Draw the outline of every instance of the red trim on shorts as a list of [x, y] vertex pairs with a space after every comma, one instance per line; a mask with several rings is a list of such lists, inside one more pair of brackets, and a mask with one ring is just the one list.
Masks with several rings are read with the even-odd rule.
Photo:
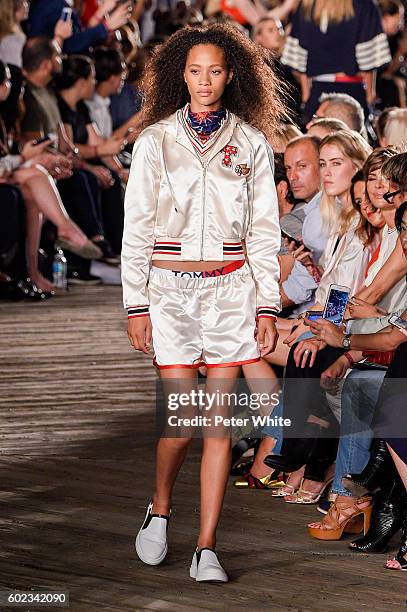
[[130, 315], [129, 314], [127, 318], [130, 319], [139, 317], [144, 316], [150, 316], [150, 314], [149, 312], [145, 312], [145, 313]]
[[201, 362], [197, 364], [180, 364], [162, 365], [158, 365], [155, 359], [154, 357], [153, 361], [153, 365], [159, 370], [164, 369], [184, 368], [195, 369], [199, 369], [197, 368], [207, 365], [203, 362]]
[[180, 364], [162, 365], [158, 365], [154, 357], [153, 361], [153, 365], [158, 369], [165, 369], [184, 368], [197, 369], [200, 367], [214, 368], [219, 367], [230, 367], [249, 364], [260, 361], [260, 357], [242, 361], [224, 363], [216, 364], [208, 364], [203, 361], [195, 364]]

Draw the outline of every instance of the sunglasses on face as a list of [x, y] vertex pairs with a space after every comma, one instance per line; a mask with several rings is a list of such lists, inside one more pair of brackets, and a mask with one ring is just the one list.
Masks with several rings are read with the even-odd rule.
[[391, 204], [393, 200], [393, 198], [401, 193], [402, 191], [400, 188], [399, 190], [392, 192], [385, 192], [387, 193], [383, 194], [383, 198], [386, 202]]

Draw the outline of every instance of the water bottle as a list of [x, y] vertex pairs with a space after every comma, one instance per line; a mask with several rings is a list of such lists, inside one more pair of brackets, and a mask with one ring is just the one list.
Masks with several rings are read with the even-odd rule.
[[56, 248], [55, 254], [52, 265], [53, 281], [54, 287], [60, 289], [67, 290], [67, 261], [64, 254], [63, 250], [60, 248]]

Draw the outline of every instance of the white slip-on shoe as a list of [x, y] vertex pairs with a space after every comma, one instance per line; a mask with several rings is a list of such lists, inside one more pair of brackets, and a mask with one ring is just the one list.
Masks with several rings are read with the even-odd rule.
[[150, 502], [146, 514], [145, 519], [141, 528], [137, 535], [135, 542], [135, 546], [137, 554], [142, 561], [149, 565], [158, 565], [163, 561], [168, 551], [167, 536], [167, 530], [170, 516], [156, 514], [152, 514], [153, 502]]
[[225, 571], [222, 567], [216, 553], [212, 549], [204, 548], [199, 551], [195, 551], [190, 568], [190, 577], [199, 582], [228, 582], [228, 577]]

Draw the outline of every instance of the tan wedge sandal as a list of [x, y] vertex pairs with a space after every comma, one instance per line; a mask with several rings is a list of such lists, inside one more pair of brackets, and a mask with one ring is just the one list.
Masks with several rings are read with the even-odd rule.
[[[369, 529], [372, 509], [371, 497], [365, 496], [366, 497], [353, 498], [342, 496], [338, 496], [326, 515], [320, 523], [315, 523], [318, 527], [311, 523], [308, 527], [308, 531], [309, 535], [317, 539], [324, 540], [339, 540], [342, 536], [344, 532], [349, 533], [359, 533], [363, 530], [364, 536]], [[369, 505], [362, 508], [361, 505], [369, 502]]]

